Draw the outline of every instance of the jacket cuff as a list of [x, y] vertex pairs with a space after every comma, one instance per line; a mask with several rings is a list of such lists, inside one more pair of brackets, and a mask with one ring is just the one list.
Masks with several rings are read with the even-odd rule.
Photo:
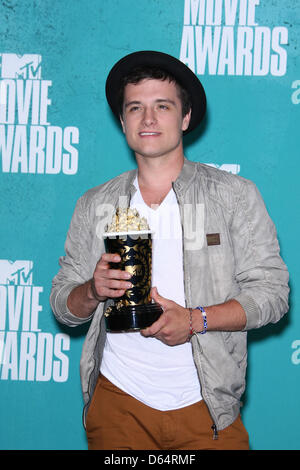
[[234, 299], [240, 303], [244, 310], [246, 315], [246, 324], [243, 331], [245, 331], [256, 328], [259, 328], [261, 324], [261, 311], [259, 307], [252, 297], [249, 296], [244, 293], [241, 292], [241, 293], [234, 297]]
[[67, 305], [67, 301], [68, 297], [72, 290], [80, 284], [73, 282], [75, 283], [69, 283], [65, 285], [54, 295], [52, 299], [50, 297], [50, 302], [53, 310], [58, 320], [65, 324], [69, 326], [77, 326], [87, 322], [93, 317], [93, 313], [88, 317], [84, 317], [84, 318], [76, 316], [68, 309]]

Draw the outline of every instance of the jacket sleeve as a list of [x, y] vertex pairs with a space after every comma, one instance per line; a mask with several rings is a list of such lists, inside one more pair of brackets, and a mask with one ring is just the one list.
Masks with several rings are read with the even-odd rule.
[[52, 281], [52, 287], [50, 295], [50, 302], [54, 315], [59, 322], [70, 326], [76, 326], [86, 322], [92, 318], [93, 314], [87, 318], [81, 318], [76, 316], [71, 313], [67, 306], [67, 300], [69, 295], [74, 288], [82, 284], [91, 278], [93, 274], [86, 259], [87, 252], [88, 254], [91, 237], [87, 222], [85, 219], [83, 205], [83, 195], [77, 202], [71, 221], [65, 244], [65, 256], [60, 257], [59, 261], [60, 267], [59, 271]]
[[276, 323], [288, 310], [289, 287], [288, 286], [289, 276], [287, 268], [280, 255], [280, 250], [275, 227], [267, 211], [263, 200], [256, 186], [250, 181], [246, 180], [237, 203], [232, 222], [231, 230], [236, 269], [236, 278], [241, 290], [235, 298], [244, 308], [247, 319], [245, 330], [258, 328], [269, 323]]

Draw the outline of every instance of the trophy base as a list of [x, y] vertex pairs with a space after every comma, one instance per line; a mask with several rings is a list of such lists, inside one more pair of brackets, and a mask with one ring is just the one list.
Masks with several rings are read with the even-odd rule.
[[122, 307], [121, 309], [117, 309], [115, 306], [109, 307], [108, 311], [104, 313], [106, 329], [109, 332], [120, 332], [141, 330], [149, 326], [159, 318], [163, 311], [162, 307], [156, 303], [150, 303], [148, 304]]

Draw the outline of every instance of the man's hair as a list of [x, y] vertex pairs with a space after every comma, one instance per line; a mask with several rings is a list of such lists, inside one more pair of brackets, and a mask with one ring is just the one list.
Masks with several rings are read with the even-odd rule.
[[126, 84], [136, 84], [145, 79], [156, 79], [164, 81], [169, 79], [169, 82], [174, 82], [177, 88], [179, 97], [181, 101], [182, 107], [182, 118], [190, 111], [191, 107], [191, 102], [190, 97], [186, 89], [180, 84], [178, 82], [173, 75], [166, 71], [158, 67], [146, 66], [139, 66], [134, 68], [133, 68], [131, 72], [123, 77], [121, 83], [118, 102], [119, 108], [119, 113], [121, 117], [123, 113], [124, 92]]

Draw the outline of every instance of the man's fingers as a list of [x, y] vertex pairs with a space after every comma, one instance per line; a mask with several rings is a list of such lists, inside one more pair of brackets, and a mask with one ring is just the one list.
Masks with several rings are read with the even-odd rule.
[[140, 331], [143, 336], [154, 336], [165, 326], [166, 320], [164, 314], [162, 314], [153, 324], [146, 328]]
[[121, 258], [119, 254], [109, 253], [103, 253], [99, 261], [99, 263], [119, 262], [121, 261]]
[[125, 281], [114, 279], [106, 279], [105, 286], [106, 287], [110, 289], [129, 289], [132, 287], [132, 283]]
[[125, 270], [119, 269], [110, 269], [110, 263], [115, 262], [119, 262], [121, 259], [118, 254], [108, 253], [104, 253], [101, 257], [96, 266], [95, 271], [93, 277], [93, 287], [94, 293], [96, 298], [103, 299], [110, 297], [115, 298], [123, 296], [126, 290], [132, 288], [132, 283], [130, 282], [131, 274]]
[[[160, 330], [162, 330], [166, 324], [167, 318], [165, 314], [163, 313], [152, 325], [140, 331], [143, 336], [154, 336], [158, 334]], [[168, 307], [169, 300], [159, 295], [156, 287], [152, 287], [151, 292], [151, 296], [153, 300], [157, 303], [162, 306], [164, 312], [166, 311]]]
[[97, 293], [100, 297], [107, 296], [112, 296], [107, 294], [107, 293], [111, 294], [114, 290], [122, 291], [122, 296], [126, 290], [131, 288], [132, 287], [132, 283], [124, 280], [115, 279], [111, 279], [106, 277], [102, 278], [102, 277], [99, 278], [95, 276], [94, 279], [94, 285]]
[[110, 268], [109, 262], [119, 262], [121, 259], [119, 255], [118, 254], [104, 253], [101, 257], [99, 261], [96, 266], [95, 272], [96, 276], [99, 273], [101, 277], [108, 277], [114, 279], [129, 279], [131, 278], [131, 274], [123, 269], [118, 269]]
[[131, 274], [122, 270], [118, 270], [109, 269], [105, 270], [96, 270], [94, 274], [94, 278], [95, 284], [97, 288], [102, 286], [111, 288], [124, 289], [128, 289], [132, 287], [132, 283], [130, 282]]
[[111, 279], [122, 279], [127, 280], [125, 279], [129, 279], [133, 276], [128, 272], [123, 270], [109, 269], [107, 270], [104, 271], [106, 272], [101, 272], [101, 277], [105, 277]]
[[101, 295], [99, 296], [103, 297], [102, 296], [106, 298], [108, 297], [111, 298], [116, 298], [120, 297], [124, 295], [126, 289], [111, 289], [104, 287], [100, 289], [101, 291]]

